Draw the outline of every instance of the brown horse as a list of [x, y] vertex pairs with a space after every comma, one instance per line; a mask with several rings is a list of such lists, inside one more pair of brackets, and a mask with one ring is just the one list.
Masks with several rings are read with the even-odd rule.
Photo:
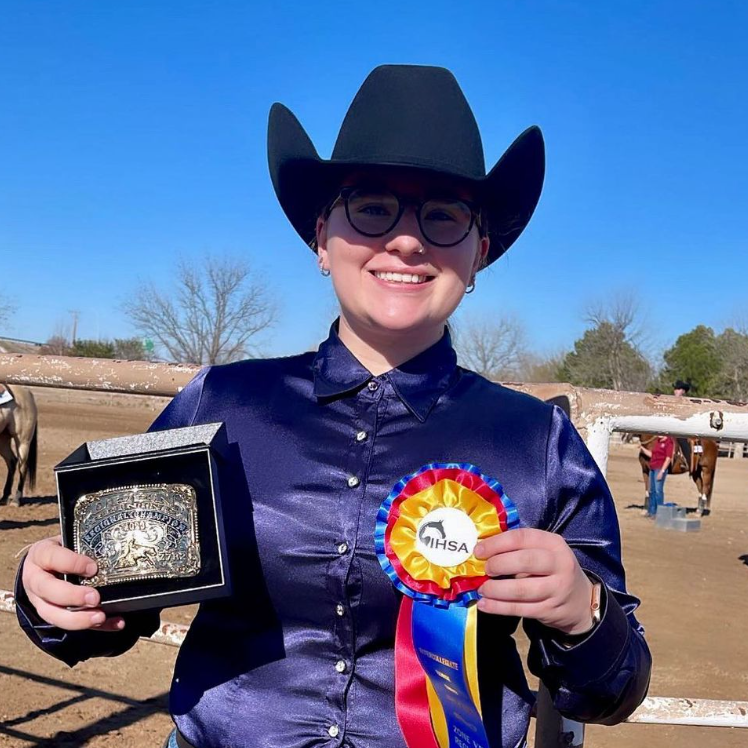
[[[0, 405], [0, 456], [5, 460], [7, 468], [7, 476], [0, 503], [20, 506], [26, 481], [30, 489], [34, 487], [36, 477], [37, 455], [37, 408], [31, 391], [23, 387], [15, 386], [8, 388], [14, 398], [11, 402]], [[18, 467], [18, 481], [15, 493], [11, 495], [16, 469]]]
[[[675, 439], [675, 449], [669, 473], [674, 474], [688, 473], [696, 485], [699, 495], [697, 509], [697, 516], [707, 516], [711, 510], [711, 500], [718, 453], [718, 442], [710, 438], [686, 438]], [[645, 507], [649, 503], [649, 458], [640, 451], [639, 458], [645, 485]], [[639, 434], [640, 445], [647, 447], [658, 437], [653, 435]]]

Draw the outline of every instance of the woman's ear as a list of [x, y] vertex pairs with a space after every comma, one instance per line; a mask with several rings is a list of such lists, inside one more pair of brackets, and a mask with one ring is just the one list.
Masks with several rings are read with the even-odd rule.
[[321, 270], [329, 270], [329, 266], [327, 252], [327, 221], [321, 216], [317, 218], [316, 227], [316, 243], [319, 266]]
[[485, 267], [486, 262], [490, 246], [490, 239], [487, 235], [480, 238], [479, 246], [473, 266], [473, 275], [478, 272], [481, 268]]

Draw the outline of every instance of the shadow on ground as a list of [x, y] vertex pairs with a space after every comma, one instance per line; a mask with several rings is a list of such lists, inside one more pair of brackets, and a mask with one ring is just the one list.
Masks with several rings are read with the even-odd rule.
[[[76, 748], [86, 744], [89, 739], [102, 734], [116, 731], [156, 713], [168, 713], [168, 694], [164, 693], [149, 699], [137, 700], [106, 691], [83, 686], [21, 670], [0, 665], [0, 674], [16, 677], [42, 685], [54, 687], [72, 693], [68, 698], [62, 698], [55, 703], [43, 708], [31, 710], [21, 717], [4, 720], [0, 725], [0, 736], [6, 736], [12, 739], [23, 740], [34, 746], [48, 748]], [[82, 726], [74, 731], [61, 731], [49, 738], [39, 737], [28, 731], [31, 722], [39, 718], [48, 716], [92, 698], [102, 699], [122, 705], [122, 709], [101, 719]]]

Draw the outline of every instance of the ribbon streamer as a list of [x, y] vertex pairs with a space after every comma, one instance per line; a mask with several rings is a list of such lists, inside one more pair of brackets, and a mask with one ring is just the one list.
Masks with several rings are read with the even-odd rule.
[[478, 468], [468, 463], [431, 463], [399, 481], [379, 509], [375, 531], [375, 547], [381, 566], [396, 588], [404, 593], [398, 618], [395, 647], [396, 714], [408, 748], [490, 748], [482, 721], [477, 666], [477, 590], [486, 579], [484, 562], [475, 558], [472, 552], [477, 541], [518, 526], [518, 512], [497, 481], [482, 474]]

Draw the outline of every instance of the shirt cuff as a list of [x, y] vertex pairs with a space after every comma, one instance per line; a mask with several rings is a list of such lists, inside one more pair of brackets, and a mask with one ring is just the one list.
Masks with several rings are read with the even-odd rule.
[[21, 627], [33, 643], [47, 652], [50, 644], [61, 643], [65, 638], [67, 632], [44, 621], [38, 614], [28, 598], [22, 582], [22, 575], [26, 558], [25, 555], [19, 566], [14, 585], [14, 593], [17, 618]]
[[605, 678], [611, 670], [615, 669], [626, 651], [631, 633], [630, 623], [621, 605], [598, 576], [590, 572], [585, 571], [593, 582], [601, 582], [601, 618], [599, 623], [588, 633], [572, 639], [551, 628], [540, 626], [538, 639], [543, 667], [559, 670], [560, 680], [569, 688], [580, 688]]
[[149, 610], [124, 615], [126, 625], [124, 631], [104, 632], [91, 630], [75, 631], [68, 631], [48, 623], [39, 616], [28, 598], [22, 583], [22, 575], [25, 557], [19, 566], [14, 589], [17, 618], [22, 628], [30, 640], [41, 650], [71, 666], [91, 657], [104, 656], [116, 656], [128, 650], [142, 636], [148, 637], [159, 627], [159, 610]]

